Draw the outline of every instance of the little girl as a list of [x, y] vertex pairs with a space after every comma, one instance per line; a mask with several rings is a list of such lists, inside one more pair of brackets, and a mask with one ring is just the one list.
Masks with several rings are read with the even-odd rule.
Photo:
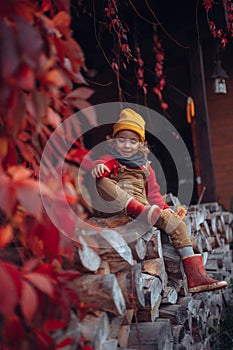
[[209, 290], [214, 290], [223, 288], [227, 286], [226, 282], [212, 279], [207, 275], [203, 265], [201, 254], [194, 254], [191, 241], [188, 235], [185, 223], [169, 207], [164, 201], [160, 192], [160, 188], [156, 180], [156, 175], [147, 158], [147, 155], [149, 151], [145, 144], [145, 122], [141, 115], [131, 109], [127, 108], [121, 111], [119, 119], [114, 125], [109, 153], [103, 156], [97, 161], [95, 166], [92, 171], [92, 176], [96, 178], [96, 183], [99, 194], [107, 203], [112, 212], [122, 212], [122, 208], [129, 215], [140, 218], [146, 221], [150, 226], [154, 225], [169, 234], [174, 246], [182, 258], [182, 262], [188, 283], [188, 288], [190, 293], [196, 293]]

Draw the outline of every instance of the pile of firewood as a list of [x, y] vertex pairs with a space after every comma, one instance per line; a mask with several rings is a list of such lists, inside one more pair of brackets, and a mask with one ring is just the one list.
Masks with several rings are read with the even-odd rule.
[[[77, 251], [76, 258], [77, 268], [83, 272], [82, 276], [75, 280], [80, 301], [89, 311], [84, 319], [80, 321], [73, 313], [70, 324], [65, 334], [57, 333], [55, 337], [59, 340], [68, 335], [74, 338], [73, 346], [69, 345], [69, 350], [75, 350], [81, 336], [88, 340], [95, 350], [135, 349], [148, 350], [156, 349], [160, 350], [181, 349], [211, 349], [211, 339], [213, 331], [219, 324], [222, 314], [223, 304], [231, 299], [232, 290], [230, 286], [226, 289], [213, 292], [205, 292], [192, 295], [188, 293], [186, 279], [182, 270], [180, 258], [170, 241], [168, 235], [154, 227], [148, 230], [141, 222], [120, 216], [103, 219], [92, 218], [88, 221], [102, 229], [86, 232], [90, 242], [97, 242], [96, 247], [92, 247], [82, 240], [82, 249]], [[195, 252], [202, 254], [206, 270], [211, 277], [226, 280], [229, 284], [233, 274], [233, 268], [231, 244], [232, 240], [232, 224], [233, 214], [222, 211], [217, 202], [191, 206], [185, 219]], [[173, 197], [169, 195], [166, 199], [170, 205], [174, 205]]]

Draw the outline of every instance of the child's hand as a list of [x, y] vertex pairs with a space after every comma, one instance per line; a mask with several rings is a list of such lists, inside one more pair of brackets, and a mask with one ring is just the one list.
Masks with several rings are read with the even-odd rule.
[[94, 167], [92, 171], [92, 176], [94, 177], [98, 177], [96, 178], [100, 177], [106, 172], [110, 173], [110, 169], [104, 164], [100, 163], [101, 164], [98, 164]]

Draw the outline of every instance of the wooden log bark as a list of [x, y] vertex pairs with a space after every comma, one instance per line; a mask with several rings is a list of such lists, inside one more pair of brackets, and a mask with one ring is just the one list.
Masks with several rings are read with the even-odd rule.
[[110, 340], [106, 340], [102, 345], [101, 350], [117, 350], [118, 348], [118, 341], [115, 339], [108, 339]]
[[81, 325], [81, 331], [84, 338], [92, 344], [95, 350], [101, 350], [103, 349], [103, 345], [106, 341], [109, 333], [109, 323], [107, 314], [104, 312], [98, 316], [90, 314], [86, 315], [84, 319], [82, 320]]
[[162, 304], [176, 304], [178, 298], [178, 294], [175, 288], [170, 286], [166, 286], [164, 290], [163, 289], [162, 300]]
[[171, 325], [169, 320], [160, 320], [160, 319], [155, 322], [147, 322], [136, 324], [131, 324], [128, 342], [128, 348], [140, 348], [144, 350], [162, 349], [171, 350], [173, 349], [173, 341]]
[[79, 241], [81, 245], [81, 248], [76, 249], [75, 258], [75, 262], [74, 260], [75, 265], [81, 265], [81, 270], [90, 271], [97, 271], [100, 266], [101, 260], [99, 256], [92, 248], [88, 246], [85, 240], [82, 236], [79, 236]]
[[160, 230], [155, 229], [152, 236], [148, 242], [147, 245], [146, 255], [145, 258], [146, 260], [158, 258], [162, 258], [163, 254], [163, 251], [161, 238], [161, 234]]
[[166, 288], [165, 287], [167, 284], [167, 274], [166, 272], [163, 258], [158, 258], [154, 259], [144, 260], [143, 265], [143, 269], [142, 267], [143, 272], [144, 272], [156, 277], [159, 277], [162, 283], [162, 288]]
[[184, 337], [186, 332], [184, 325], [172, 325], [173, 342], [174, 349], [179, 349], [178, 345], [180, 344]]
[[152, 309], [156, 303], [157, 303], [161, 296], [162, 288], [162, 284], [161, 280], [157, 277], [147, 274], [143, 273], [142, 275], [144, 292], [145, 297], [145, 301], [146, 305], [150, 307]]
[[160, 294], [157, 300], [153, 305], [153, 307], [152, 307], [149, 305], [144, 305], [146, 306], [142, 309], [139, 309], [137, 312], [137, 321], [140, 322], [154, 322], [159, 316], [159, 310], [161, 303], [162, 298]]
[[135, 310], [133, 309], [130, 309], [126, 310], [126, 312], [124, 316], [122, 325], [130, 325], [132, 321], [134, 314]]
[[118, 335], [118, 342], [120, 346], [120, 347], [127, 348], [128, 342], [130, 331], [130, 325], [123, 325], [122, 327], [121, 325]]
[[181, 269], [180, 267], [181, 259], [179, 255], [174, 247], [171, 243], [165, 243], [167, 244], [163, 244], [163, 255], [165, 267], [168, 275], [168, 277], [170, 273], [172, 274], [176, 274], [176, 276], [182, 278]]
[[188, 313], [186, 307], [176, 304], [174, 305], [161, 305], [161, 306], [159, 310], [159, 317], [162, 318], [168, 319], [170, 320], [172, 324], [178, 324], [182, 325], [183, 324], [187, 321], [188, 317]]
[[109, 274], [111, 273], [109, 264], [107, 260], [102, 260], [98, 269], [96, 272], [98, 274]]
[[[120, 234], [115, 231], [111, 230], [103, 230], [101, 234], [101, 241], [99, 247], [99, 254], [102, 260], [108, 261], [111, 273], [117, 273], [117, 272], [128, 268], [134, 264], [134, 262], [131, 249], [125, 241]], [[102, 237], [104, 240], [103, 242]]]
[[142, 265], [139, 264], [135, 265], [130, 269], [119, 272], [116, 276], [119, 285], [122, 291], [125, 300], [126, 306], [126, 308], [129, 308], [141, 306], [144, 307], [145, 305], [144, 288], [143, 290], [142, 271], [141, 266]]
[[123, 323], [124, 319], [124, 317], [118, 317], [112, 314], [110, 314], [108, 315], [110, 328], [108, 338], [111, 339], [116, 339], [118, 335], [119, 331], [120, 328]]
[[120, 287], [114, 274], [110, 274], [108, 275], [85, 275], [75, 279], [73, 282], [74, 286], [76, 289], [81, 303], [90, 309], [98, 310], [107, 311], [119, 316], [123, 316], [126, 311], [126, 307], [124, 298]]
[[58, 344], [67, 338], [71, 338], [73, 343], [69, 344], [69, 349], [68, 348], [64, 348], [64, 350], [72, 350], [76, 350], [80, 341], [80, 339], [82, 335], [81, 330], [81, 326], [80, 321], [76, 315], [72, 312], [71, 311], [70, 319], [69, 323], [65, 331], [63, 330], [59, 330], [52, 333], [52, 337], [55, 341], [56, 344]]
[[147, 250], [145, 239], [144, 241], [142, 237], [139, 237], [138, 239], [130, 243], [129, 242], [129, 246], [132, 252], [133, 258], [137, 261], [141, 261], [145, 258], [146, 252], [146, 248]]

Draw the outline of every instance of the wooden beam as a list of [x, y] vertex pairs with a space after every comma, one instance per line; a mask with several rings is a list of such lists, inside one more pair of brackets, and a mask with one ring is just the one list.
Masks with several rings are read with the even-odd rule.
[[214, 170], [213, 166], [212, 149], [210, 134], [209, 120], [207, 104], [204, 70], [203, 62], [202, 49], [200, 45], [194, 43], [190, 49], [190, 71], [192, 92], [192, 96], [195, 102], [195, 120], [193, 120], [192, 130], [195, 160], [196, 175], [198, 194], [200, 196], [205, 186], [206, 188], [202, 201], [203, 202], [213, 202], [217, 201], [215, 178]]

